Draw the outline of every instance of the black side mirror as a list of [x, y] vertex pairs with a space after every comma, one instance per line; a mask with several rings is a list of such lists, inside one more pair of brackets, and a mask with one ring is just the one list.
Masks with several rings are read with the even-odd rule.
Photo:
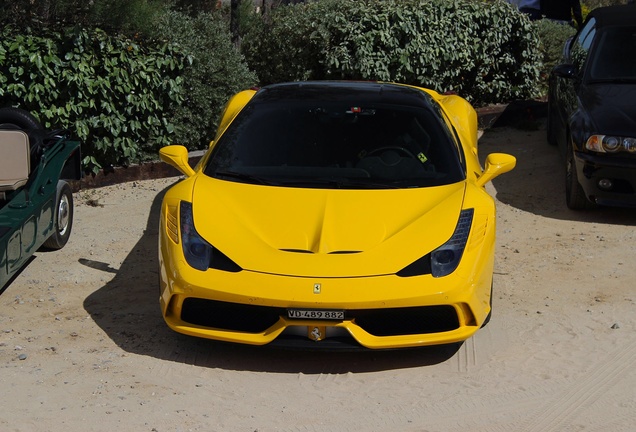
[[576, 75], [576, 69], [574, 65], [570, 64], [561, 64], [556, 66], [555, 66], [552, 71], [553, 74], [560, 77], [565, 78], [574, 78]]

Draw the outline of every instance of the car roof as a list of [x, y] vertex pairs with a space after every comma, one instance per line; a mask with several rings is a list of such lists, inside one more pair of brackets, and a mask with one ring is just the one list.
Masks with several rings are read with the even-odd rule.
[[426, 93], [416, 88], [404, 85], [378, 82], [338, 81], [304, 81], [269, 85], [260, 89], [254, 97], [253, 101], [279, 102], [289, 100], [295, 100], [340, 101], [359, 104], [381, 103], [423, 107], [430, 107], [431, 99]]
[[598, 8], [593, 10], [587, 15], [587, 21], [593, 17], [597, 20], [597, 27], [616, 25], [631, 25], [636, 26], [636, 5], [620, 5], [616, 6], [611, 6]]

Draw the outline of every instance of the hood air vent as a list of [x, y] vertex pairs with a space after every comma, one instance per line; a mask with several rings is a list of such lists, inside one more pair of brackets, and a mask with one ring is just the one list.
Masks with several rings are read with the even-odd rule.
[[[314, 252], [309, 250], [297, 249], [280, 249], [281, 251], [295, 253], [313, 254]], [[341, 251], [334, 251], [327, 253], [330, 254], [354, 254], [363, 252], [361, 251], [350, 251], [345, 250]]]

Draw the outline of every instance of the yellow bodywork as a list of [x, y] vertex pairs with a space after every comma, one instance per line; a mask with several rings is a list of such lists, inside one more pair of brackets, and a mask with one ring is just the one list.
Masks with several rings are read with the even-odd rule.
[[[182, 146], [169, 146], [161, 150], [161, 158], [182, 171], [187, 177], [167, 191], [162, 204], [159, 234], [159, 252], [162, 312], [169, 327], [183, 334], [232, 342], [260, 345], [271, 343], [284, 333], [299, 335], [320, 344], [332, 336], [348, 335], [366, 348], [399, 348], [458, 342], [467, 339], [479, 329], [490, 314], [496, 224], [494, 199], [483, 189], [486, 182], [515, 167], [514, 157], [502, 154], [490, 155], [483, 170], [477, 157], [477, 117], [473, 108], [459, 96], [446, 96], [422, 88], [439, 103], [461, 142], [466, 160], [466, 182], [427, 188], [363, 190], [297, 188], [247, 184], [211, 178], [201, 173], [210, 152], [194, 170], [187, 165], [187, 151]], [[455, 310], [458, 326], [450, 330], [413, 334], [383, 335], [365, 330], [355, 319], [320, 320], [289, 318], [284, 312], [267, 328], [257, 332], [222, 329], [183, 321], [181, 313], [186, 300], [192, 298], [232, 304], [286, 309], [344, 311], [401, 309], [446, 306]], [[459, 266], [449, 275], [437, 278], [429, 274], [403, 277], [396, 274], [407, 265], [443, 244], [453, 235], [461, 209], [474, 209], [471, 230]], [[194, 203], [193, 216], [198, 234], [241, 266], [241, 271], [197, 270], [186, 264], [179, 234], [180, 206], [181, 201]], [[227, 105], [214, 144], [255, 92], [250, 90], [237, 94]]]

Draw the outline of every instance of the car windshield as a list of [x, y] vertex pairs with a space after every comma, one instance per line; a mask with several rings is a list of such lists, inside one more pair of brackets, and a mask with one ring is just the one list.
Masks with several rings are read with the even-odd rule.
[[413, 106], [388, 103], [361, 102], [352, 97], [340, 96], [309, 98], [259, 98], [258, 93], [233, 122], [216, 144], [205, 171], [208, 176], [231, 181], [280, 186], [319, 188], [377, 189], [437, 186], [462, 181], [464, 176], [455, 142], [437, 113], [427, 105]]
[[636, 81], [636, 33], [636, 26], [612, 26], [604, 29], [598, 36], [598, 40], [594, 48], [590, 65], [590, 79], [594, 81]]

